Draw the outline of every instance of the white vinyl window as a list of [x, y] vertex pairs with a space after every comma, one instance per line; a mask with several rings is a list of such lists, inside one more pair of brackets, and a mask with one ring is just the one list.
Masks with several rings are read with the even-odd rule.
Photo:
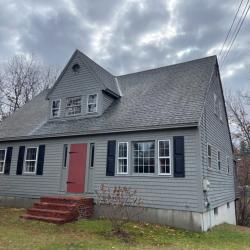
[[26, 147], [25, 162], [24, 169], [24, 173], [36, 173], [37, 162], [38, 152], [38, 148], [36, 147], [28, 147], [27, 149]]
[[171, 173], [171, 159], [170, 154], [171, 156], [170, 149], [170, 140], [161, 140], [159, 141], [158, 142], [158, 171], [159, 175], [170, 175]]
[[97, 103], [98, 95], [96, 94], [91, 94], [93, 95], [88, 95], [87, 106], [87, 113], [93, 113], [97, 112]]
[[120, 174], [128, 174], [128, 142], [118, 142], [118, 166], [117, 173]]
[[208, 144], [207, 147], [207, 153], [208, 167], [210, 169], [212, 169], [212, 148], [210, 144]]
[[66, 115], [68, 116], [72, 116], [76, 115], [81, 114], [81, 97], [70, 97], [72, 98], [67, 98], [66, 109]]
[[133, 155], [134, 169], [134, 173], [141, 174], [151, 174], [155, 173], [155, 142], [153, 141], [146, 141], [144, 142], [134, 142], [133, 145]]
[[217, 153], [217, 160], [218, 170], [221, 170], [221, 153], [219, 150]]
[[6, 154], [6, 149], [0, 149], [0, 173], [4, 173], [5, 166]]
[[54, 117], [59, 117], [60, 113], [61, 100], [59, 99], [57, 100], [53, 100], [52, 103], [51, 111], [51, 115], [54, 119]]

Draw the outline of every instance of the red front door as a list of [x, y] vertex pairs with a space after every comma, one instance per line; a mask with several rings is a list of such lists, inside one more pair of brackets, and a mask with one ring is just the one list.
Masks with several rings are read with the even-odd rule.
[[84, 191], [85, 178], [86, 164], [87, 148], [87, 144], [72, 144], [70, 148], [69, 168], [68, 175], [67, 188], [67, 192], [74, 193], [83, 193]]

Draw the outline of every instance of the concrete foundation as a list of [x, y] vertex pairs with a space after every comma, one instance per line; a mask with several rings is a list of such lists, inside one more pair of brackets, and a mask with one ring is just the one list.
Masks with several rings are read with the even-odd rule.
[[[206, 231], [217, 225], [225, 223], [236, 225], [235, 208], [235, 203], [234, 201], [227, 204], [223, 205], [217, 208], [218, 214], [214, 214], [214, 208], [206, 212], [202, 213], [187, 211], [170, 210], [151, 208], [146, 208], [142, 211], [141, 211], [139, 215], [134, 218], [134, 220], [171, 226], [172, 227], [180, 228], [192, 231]], [[98, 218], [102, 217], [106, 215], [109, 208], [105, 207], [95, 206], [94, 217]], [[139, 214], [136, 210], [134, 214]], [[137, 208], [131, 208], [132, 210]]]
[[28, 198], [22, 197], [14, 197], [4, 196], [0, 196], [0, 206], [5, 207], [25, 208], [31, 208], [33, 205], [35, 201], [36, 203], [39, 199]]
[[[167, 209], [148, 208], [140, 209], [138, 212], [138, 208], [129, 208], [135, 211], [131, 212], [136, 215], [133, 219], [137, 221], [141, 221], [146, 222], [167, 225], [173, 227], [180, 228], [193, 231], [206, 231], [219, 224], [226, 223], [236, 225], [235, 206], [235, 202], [233, 201], [216, 208], [216, 210], [212, 209], [203, 213], [194, 212], [190, 211], [166, 210]], [[25, 208], [29, 208], [33, 206], [34, 202], [38, 202], [38, 199], [21, 197], [14, 197], [0, 196], [0, 206], [7, 207]], [[105, 216], [109, 211], [109, 207], [102, 207], [95, 205], [94, 210], [94, 217], [99, 218]]]

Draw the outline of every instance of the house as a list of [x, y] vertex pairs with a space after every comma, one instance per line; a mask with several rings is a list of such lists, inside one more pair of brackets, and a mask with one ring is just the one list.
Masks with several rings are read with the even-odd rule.
[[82, 53], [76, 50], [52, 88], [41, 93], [11, 116], [2, 122], [0, 130], [0, 204], [26, 205], [31, 201], [45, 195], [59, 195], [82, 194], [88, 197], [95, 197], [95, 190], [102, 184], [113, 186], [126, 186], [135, 189], [144, 202], [145, 210], [141, 216], [144, 220], [193, 230], [204, 231], [220, 223], [235, 224], [235, 206], [234, 167], [231, 141], [217, 59], [213, 56], [169, 66], [118, 76], [114, 76]]

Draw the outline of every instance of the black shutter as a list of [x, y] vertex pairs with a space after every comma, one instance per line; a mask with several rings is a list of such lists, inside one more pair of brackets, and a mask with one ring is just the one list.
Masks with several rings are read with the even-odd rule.
[[5, 165], [4, 175], [5, 173], [5, 175], [9, 175], [10, 173], [11, 162], [12, 156], [13, 147], [8, 147], [7, 150]]
[[24, 156], [25, 150], [25, 146], [20, 146], [19, 149], [18, 159], [17, 166], [16, 174], [18, 175], [22, 175], [23, 167]]
[[106, 176], [114, 176], [115, 172], [115, 163], [116, 147], [116, 141], [114, 140], [110, 140], [112, 141], [108, 141], [107, 148], [107, 155], [106, 172]]
[[45, 154], [45, 145], [40, 145], [39, 148], [38, 156], [37, 169], [37, 173], [35, 174], [39, 175], [43, 175], [44, 158]]
[[185, 170], [184, 153], [184, 137], [182, 136], [177, 136], [175, 137], [174, 138], [174, 151], [173, 149], [174, 155], [174, 177], [185, 177]]

